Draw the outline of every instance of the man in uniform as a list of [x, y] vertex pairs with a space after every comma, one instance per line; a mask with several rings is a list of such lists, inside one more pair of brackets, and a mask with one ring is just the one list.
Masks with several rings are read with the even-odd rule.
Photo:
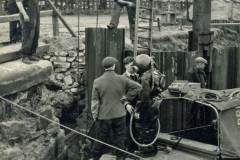
[[135, 22], [135, 14], [136, 10], [135, 6], [136, 4], [136, 0], [114, 0], [114, 7], [112, 13], [112, 17], [109, 25], [108, 26], [109, 29], [116, 28], [117, 28], [118, 24], [119, 24], [119, 20], [122, 8], [125, 6], [127, 7], [128, 16], [129, 22], [130, 38], [133, 42], [134, 38]]
[[204, 70], [207, 64], [207, 60], [201, 57], [196, 57], [194, 61], [195, 61], [195, 65], [193, 71], [194, 72], [189, 73], [189, 77], [188, 79], [190, 82], [194, 82], [199, 83], [201, 84], [201, 88], [206, 88], [207, 84], [207, 78], [206, 74]]
[[[128, 103], [135, 98], [141, 90], [141, 85], [131, 80], [130, 80], [123, 76], [115, 73], [115, 68], [118, 61], [112, 57], [107, 57], [103, 59], [102, 64], [105, 71], [103, 75], [98, 78], [94, 80], [92, 93], [91, 104], [91, 109], [94, 120], [97, 120], [98, 124], [98, 130], [97, 139], [101, 140], [106, 142], [110, 135], [111, 129], [115, 138], [114, 145], [119, 148], [125, 149], [126, 124], [126, 109], [128, 112], [132, 112], [132, 106]], [[103, 152], [103, 145], [97, 142], [94, 142], [92, 150], [94, 160], [99, 160]], [[120, 152], [116, 151], [117, 159], [124, 159], [124, 155]]]
[[23, 12], [20, 11], [22, 27], [22, 45], [21, 52], [23, 56], [23, 57], [22, 61], [27, 64], [31, 64], [33, 60], [34, 61], [38, 61], [40, 59], [36, 57], [36, 52], [38, 45], [39, 34], [40, 22], [40, 13], [38, 4], [38, 0], [15, 0], [18, 2], [22, 2], [24, 10], [25, 10], [27, 15], [28, 15], [29, 20], [27, 20], [23, 19], [27, 16], [24, 17]]

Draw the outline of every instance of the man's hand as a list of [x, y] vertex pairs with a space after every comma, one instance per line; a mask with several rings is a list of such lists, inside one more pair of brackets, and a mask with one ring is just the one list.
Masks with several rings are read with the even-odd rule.
[[132, 113], [134, 109], [132, 105], [128, 104], [126, 106], [126, 110], [131, 114]]

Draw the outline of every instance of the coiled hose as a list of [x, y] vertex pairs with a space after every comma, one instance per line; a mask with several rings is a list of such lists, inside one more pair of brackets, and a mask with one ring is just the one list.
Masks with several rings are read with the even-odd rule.
[[129, 127], [130, 136], [135, 144], [136, 144], [141, 147], [148, 147], [152, 145], [157, 141], [159, 133], [160, 133], [160, 121], [157, 117], [157, 132], [155, 137], [152, 142], [145, 144], [138, 142], [135, 138], [133, 134], [133, 130], [132, 130], [134, 115], [135, 114], [134, 111], [131, 115]]

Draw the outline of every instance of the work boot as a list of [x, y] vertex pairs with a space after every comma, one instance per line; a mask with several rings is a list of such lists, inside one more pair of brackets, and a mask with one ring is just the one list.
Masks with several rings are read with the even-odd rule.
[[32, 64], [32, 61], [28, 58], [30, 57], [23, 57], [22, 60], [23, 63], [28, 64]]
[[41, 59], [34, 55], [31, 56], [29, 56], [29, 59], [32, 61], [39, 61]]
[[111, 23], [108, 25], [107, 24], [108, 29], [115, 29], [116, 27], [117, 26]]

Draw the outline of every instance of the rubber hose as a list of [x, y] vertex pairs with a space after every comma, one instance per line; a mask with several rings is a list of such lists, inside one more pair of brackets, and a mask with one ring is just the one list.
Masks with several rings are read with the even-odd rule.
[[147, 144], [143, 144], [137, 141], [134, 136], [133, 133], [132, 128], [134, 116], [134, 112], [133, 114], [132, 112], [130, 120], [129, 129], [130, 135], [134, 143], [141, 147], [148, 147], [152, 145], [157, 141], [159, 133], [160, 133], [160, 121], [161, 120], [157, 119], [157, 132], [155, 137], [152, 142]]

